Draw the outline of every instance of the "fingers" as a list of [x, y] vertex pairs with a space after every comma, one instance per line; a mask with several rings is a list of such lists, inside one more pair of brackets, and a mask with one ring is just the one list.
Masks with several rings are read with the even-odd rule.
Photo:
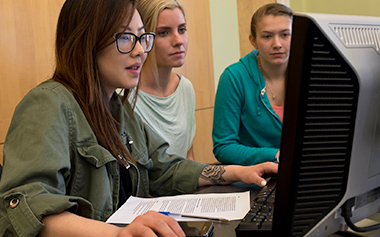
[[[146, 213], [153, 216], [152, 217], [156, 220], [161, 220], [155, 223], [157, 228], [161, 229], [161, 225], [165, 225], [165, 224], [169, 227], [164, 229], [166, 231], [166, 232], [159, 232], [161, 231], [155, 232], [157, 233], [161, 236], [170, 236], [172, 235], [164, 235], [167, 231], [168, 234], [174, 232], [175, 235], [173, 236], [181, 236], [185, 237], [185, 235], [183, 231], [177, 221], [171, 217], [167, 216], [168, 215], [161, 214], [155, 211], [150, 211]], [[164, 223], [162, 223], [161, 219], [162, 221], [163, 219]]]
[[123, 230], [118, 236], [148, 236], [146, 237], [155, 236], [179, 236], [184, 237], [185, 235], [181, 228], [176, 220], [168, 216], [159, 213], [154, 211], [149, 211], [143, 215], [136, 217], [134, 221]]
[[269, 177], [275, 174], [277, 174], [278, 168], [278, 164], [276, 163], [270, 162], [266, 162], [259, 165], [261, 166], [257, 168], [259, 169], [258, 176], [258, 181], [255, 183], [262, 187], [266, 185], [267, 183], [265, 179], [263, 178]]
[[260, 186], [263, 187], [267, 184], [266, 180], [262, 179], [260, 183]]
[[277, 174], [278, 170], [278, 163], [270, 162], [265, 162], [264, 164], [263, 162], [264, 169], [264, 173], [270, 176], [275, 175], [273, 174]]
[[264, 179], [272, 176], [277, 173], [278, 168], [278, 164], [271, 162], [266, 162], [259, 164], [255, 165], [246, 167], [241, 167], [239, 173], [238, 171], [239, 178], [240, 176], [239, 181], [240, 181], [247, 184], [254, 184], [258, 185], [262, 187], [266, 185], [266, 180]]

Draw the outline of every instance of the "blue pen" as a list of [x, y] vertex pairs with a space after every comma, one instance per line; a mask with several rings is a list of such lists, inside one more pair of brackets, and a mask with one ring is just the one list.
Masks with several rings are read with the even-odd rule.
[[160, 214], [163, 214], [168, 216], [170, 213], [171, 212], [165, 212], [159, 211]]
[[177, 215], [181, 217], [191, 218], [195, 218], [206, 219], [217, 221], [229, 222], [229, 220], [228, 219], [220, 218], [213, 218], [201, 216], [184, 215], [175, 213], [159, 211], [159, 213], [169, 216], [170, 215]]

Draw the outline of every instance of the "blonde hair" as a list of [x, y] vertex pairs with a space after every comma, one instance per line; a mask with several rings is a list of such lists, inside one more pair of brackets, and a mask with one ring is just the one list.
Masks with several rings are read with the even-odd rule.
[[265, 16], [271, 15], [274, 16], [287, 16], [291, 18], [292, 20], [293, 16], [293, 13], [291, 9], [284, 5], [277, 3], [272, 3], [261, 6], [253, 15], [251, 21], [251, 34], [255, 40], [256, 38], [256, 27], [258, 22]]
[[[179, 8], [185, 18], [185, 12], [183, 7], [175, 0], [140, 0], [135, 3], [138, 3], [136, 7], [140, 14], [143, 21], [146, 32], [152, 32], [156, 33], [157, 24], [159, 15], [163, 10], [167, 9], [171, 9]], [[149, 53], [143, 67], [151, 67], [153, 74], [157, 80], [158, 76], [157, 65], [155, 50], [154, 46], [153, 48]]]

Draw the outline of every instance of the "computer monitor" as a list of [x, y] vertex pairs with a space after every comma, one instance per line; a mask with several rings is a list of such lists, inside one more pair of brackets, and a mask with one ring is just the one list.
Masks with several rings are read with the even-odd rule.
[[273, 220], [272, 236], [325, 236], [338, 231], [347, 229], [347, 224], [342, 215], [342, 210], [353, 215], [346, 220], [353, 223], [379, 212], [380, 202], [380, 18], [376, 17], [300, 13], [294, 15], [291, 49], [287, 75], [287, 82], [281, 145], [281, 151]]

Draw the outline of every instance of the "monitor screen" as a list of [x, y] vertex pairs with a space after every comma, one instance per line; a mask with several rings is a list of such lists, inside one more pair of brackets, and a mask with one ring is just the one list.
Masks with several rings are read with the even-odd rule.
[[347, 221], [342, 216], [342, 210], [350, 212], [349, 220], [354, 223], [379, 211], [380, 203], [380, 17], [370, 17], [299, 13], [294, 16], [291, 49], [288, 67], [285, 105], [281, 145], [281, 153], [277, 185], [273, 225], [273, 236], [325, 236], [338, 231], [347, 229]]

